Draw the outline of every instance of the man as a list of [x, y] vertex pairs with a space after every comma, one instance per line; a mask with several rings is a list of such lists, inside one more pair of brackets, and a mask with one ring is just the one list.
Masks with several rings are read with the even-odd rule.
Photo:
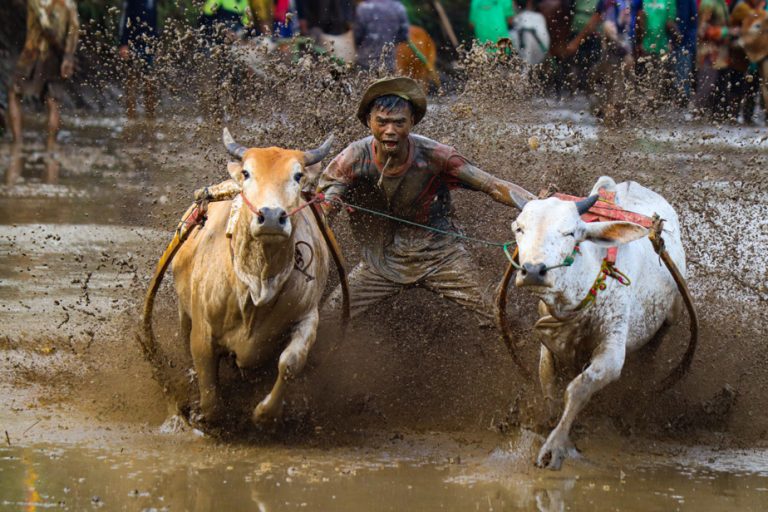
[[355, 14], [355, 8], [353, 0], [296, 0], [295, 4], [299, 21], [299, 28], [302, 35], [311, 36], [318, 30], [324, 34], [336, 36], [346, 33], [352, 28]]
[[156, 104], [156, 93], [154, 81], [146, 76], [153, 64], [154, 43], [157, 36], [157, 7], [156, 0], [124, 0], [119, 34], [120, 38], [119, 55], [126, 63], [128, 68], [125, 86], [125, 101], [127, 118], [132, 118], [136, 117], [136, 97], [140, 84], [143, 84], [145, 113], [148, 118], [153, 118]]
[[[405, 8], [398, 0], [363, 0], [357, 7], [354, 28], [354, 41], [357, 48], [357, 64], [364, 69], [369, 69], [376, 66], [379, 62], [387, 44], [394, 45], [408, 40], [409, 24]], [[394, 69], [394, 47], [386, 56], [385, 65], [391, 73]]]
[[731, 42], [738, 34], [738, 28], [729, 28], [729, 11], [725, 0], [701, 0], [699, 6], [698, 26], [697, 69], [697, 87], [695, 98], [697, 108], [707, 114], [716, 118], [722, 118], [726, 116], [727, 98], [730, 58], [729, 51]]
[[470, 6], [469, 24], [474, 33], [477, 40], [482, 43], [496, 43], [503, 38], [509, 38], [509, 29], [512, 24], [515, 13], [514, 6], [512, 0], [472, 0]]
[[[411, 129], [425, 116], [427, 105], [425, 95], [416, 82], [409, 78], [400, 77], [375, 81], [364, 93], [357, 112], [358, 120], [371, 130], [372, 135], [351, 144], [331, 162], [320, 177], [319, 189], [328, 198], [324, 208], [330, 216], [341, 208], [340, 201], [427, 226], [436, 232], [351, 208], [350, 221], [355, 237], [361, 245], [363, 261], [349, 274], [351, 316], [357, 316], [369, 307], [409, 286], [421, 286], [475, 312], [486, 321], [491, 315], [482, 298], [475, 266], [460, 240], [439, 231], [459, 232], [453, 221], [450, 190], [460, 188], [483, 192], [502, 204], [512, 206], [534, 197], [520, 187], [494, 177], [471, 164], [453, 148], [411, 133]], [[341, 293], [337, 290], [329, 301], [329, 307], [337, 307]]]
[[63, 92], [62, 80], [70, 79], [74, 71], [74, 55], [78, 40], [79, 22], [75, 0], [28, 0], [26, 40], [15, 70], [9, 89], [8, 99], [11, 130], [14, 143], [20, 145], [22, 141], [22, 122], [21, 97], [35, 97], [45, 102], [48, 116], [48, 134], [46, 147], [49, 152], [55, 151], [56, 138], [60, 127], [59, 103]]
[[621, 114], [624, 108], [627, 97], [626, 84], [634, 80], [634, 41], [636, 14], [642, 2], [635, 0], [599, 0], [594, 14], [589, 24], [594, 24], [595, 20], [602, 20], [603, 35], [604, 41], [601, 61], [598, 67], [598, 78], [604, 87], [604, 92], [598, 97], [603, 101], [600, 110], [606, 123], [613, 124], [619, 123], [623, 120]]
[[[757, 66], [750, 61], [742, 45], [733, 43], [730, 50], [731, 68], [729, 76], [731, 88], [729, 102], [730, 109], [728, 113], [735, 120], [742, 113], [744, 122], [749, 125], [753, 124], [756, 96], [759, 91], [759, 78]], [[732, 9], [729, 22], [730, 30], [740, 30], [746, 19], [756, 15], [765, 9], [765, 0], [740, 0]]]
[[206, 0], [202, 7], [202, 14], [200, 18], [200, 22], [204, 29], [207, 35], [212, 41], [221, 43], [229, 39], [233, 39], [250, 24], [251, 18], [251, 7], [248, 0]]
[[599, 33], [601, 16], [596, 16], [598, 0], [574, 0], [572, 8], [571, 25], [571, 39], [565, 48], [564, 55], [570, 59], [570, 66], [574, 81], [572, 85], [577, 90], [591, 92], [590, 80], [593, 68], [598, 64], [601, 58], [601, 41]]
[[675, 75], [676, 89], [678, 93], [678, 101], [681, 106], [687, 106], [692, 94], [693, 80], [694, 60], [696, 53], [697, 5], [697, 0], [677, 0], [677, 29], [681, 36], [680, 44], [673, 45], [672, 50]]
[[672, 63], [668, 57], [673, 48], [679, 45], [682, 39], [676, 24], [677, 10], [677, 0], [644, 0], [642, 6], [643, 34], [641, 51], [644, 58], [637, 61], [641, 64], [638, 70], [655, 89], [655, 98], [660, 99], [671, 99], [673, 94], [674, 78]]

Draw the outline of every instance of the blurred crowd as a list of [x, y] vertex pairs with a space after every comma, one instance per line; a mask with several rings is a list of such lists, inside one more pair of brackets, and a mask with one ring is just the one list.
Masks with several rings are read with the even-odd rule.
[[[536, 76], [558, 94], [602, 95], [605, 114], [627, 101], [629, 89], [643, 83], [661, 104], [673, 103], [714, 119], [752, 123], [768, 98], [768, 41], [765, 0], [468, 0], [464, 3], [450, 0], [450, 19], [440, 0], [205, 0], [201, 5], [197, 23], [212, 41], [245, 40], [268, 33], [273, 41], [307, 40], [362, 68], [385, 67], [390, 73], [411, 75], [428, 86], [438, 84], [460, 44], [450, 20], [456, 20], [458, 6], [474, 41], [492, 55], [517, 55]], [[76, 0], [28, 0], [27, 39], [8, 89], [9, 126], [15, 140], [21, 133], [20, 97], [34, 95], [47, 105], [52, 144], [59, 122], [57, 99], [60, 83], [72, 75], [79, 28]], [[153, 66], [153, 42], [158, 35], [158, 0], [124, 0], [119, 27], [118, 55], [134, 70], [124, 80], [126, 110], [129, 117], [137, 115], [137, 96], [143, 92], [145, 114], [152, 118], [157, 101], [156, 83], [142, 79]], [[430, 26], [428, 31], [409, 22], [415, 18]]]

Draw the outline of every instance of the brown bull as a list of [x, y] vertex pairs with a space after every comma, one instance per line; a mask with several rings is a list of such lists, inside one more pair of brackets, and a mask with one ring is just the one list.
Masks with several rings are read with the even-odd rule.
[[410, 47], [408, 43], [401, 43], [396, 46], [396, 74], [403, 76], [408, 76], [420, 82], [428, 88], [430, 83], [439, 88], [440, 83], [439, 76], [435, 68], [437, 53], [437, 49], [435, 43], [425, 29], [417, 26], [411, 25], [409, 29], [409, 40], [419, 51], [426, 60], [426, 63], [419, 58]]
[[203, 421], [209, 423], [221, 419], [222, 409], [217, 389], [219, 359], [222, 355], [233, 354], [239, 368], [257, 368], [273, 362], [279, 353], [277, 380], [270, 392], [256, 407], [251, 420], [257, 425], [279, 418], [286, 382], [302, 370], [315, 339], [318, 322], [318, 307], [328, 274], [328, 251], [316, 222], [308, 208], [295, 211], [301, 204], [301, 189], [306, 179], [305, 168], [322, 160], [330, 150], [331, 138], [318, 149], [306, 152], [276, 148], [247, 148], [236, 144], [225, 128], [224, 141], [229, 153], [241, 160], [228, 166], [231, 177], [240, 186], [242, 206], [231, 230], [231, 239], [226, 234], [232, 201], [210, 203], [206, 226], [190, 236], [178, 252], [172, 265], [178, 299], [182, 337], [189, 340], [200, 393], [200, 405]]

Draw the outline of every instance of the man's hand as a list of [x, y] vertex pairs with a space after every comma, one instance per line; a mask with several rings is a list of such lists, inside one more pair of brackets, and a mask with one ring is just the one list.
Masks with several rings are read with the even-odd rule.
[[61, 77], [66, 80], [70, 78], [74, 71], [74, 59], [72, 55], [65, 55], [61, 65]]
[[121, 59], [126, 60], [130, 57], [130, 53], [128, 45], [121, 45], [118, 49], [118, 54]]

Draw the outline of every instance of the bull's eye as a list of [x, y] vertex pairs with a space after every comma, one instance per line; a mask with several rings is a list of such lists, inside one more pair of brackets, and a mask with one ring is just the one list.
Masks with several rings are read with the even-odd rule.
[[244, 180], [246, 180], [250, 178], [250, 172], [244, 169], [241, 172], [242, 175]]
[[564, 236], [569, 236], [573, 237], [574, 236], [574, 232], [567, 232], [569, 233], [564, 233]]
[[515, 228], [515, 233], [517, 234], [521, 234], [523, 233], [523, 229], [519, 226]]
[[303, 173], [299, 172], [298, 171], [295, 175], [294, 173], [294, 179], [297, 183], [300, 182], [303, 177]]

